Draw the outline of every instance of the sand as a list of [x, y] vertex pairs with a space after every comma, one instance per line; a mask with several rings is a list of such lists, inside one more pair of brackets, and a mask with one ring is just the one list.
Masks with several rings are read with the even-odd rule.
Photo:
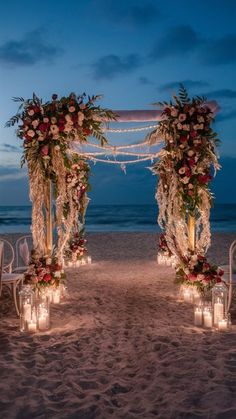
[[[230, 332], [224, 333], [193, 327], [193, 305], [177, 302], [178, 287], [173, 284], [174, 274], [173, 268], [157, 266], [156, 261], [156, 235], [147, 233], [96, 233], [88, 235], [89, 252], [93, 259], [93, 264], [67, 270], [69, 297], [63, 304], [51, 306], [52, 327], [50, 331], [33, 335], [26, 335], [19, 332], [18, 321], [12, 308], [1, 300], [0, 355], [0, 409], [2, 418], [61, 418], [91, 419], [95, 418], [146, 419], [156, 418], [165, 419], [236, 419], [236, 327], [234, 323]], [[211, 258], [221, 264], [227, 263], [227, 254], [230, 242], [236, 237], [232, 234], [215, 234], [210, 252]]]

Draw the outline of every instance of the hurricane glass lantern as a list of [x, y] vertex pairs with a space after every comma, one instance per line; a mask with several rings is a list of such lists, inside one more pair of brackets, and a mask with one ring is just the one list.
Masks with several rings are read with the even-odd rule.
[[215, 285], [212, 290], [212, 298], [213, 318], [213, 323], [215, 327], [218, 327], [219, 323], [220, 322], [224, 319], [226, 318], [227, 314], [228, 291], [227, 286], [222, 282], [216, 284]]
[[20, 315], [20, 331], [24, 332], [28, 330], [28, 323], [31, 322], [32, 318], [32, 310], [35, 303], [35, 293], [31, 285], [23, 285], [19, 293], [19, 297]]

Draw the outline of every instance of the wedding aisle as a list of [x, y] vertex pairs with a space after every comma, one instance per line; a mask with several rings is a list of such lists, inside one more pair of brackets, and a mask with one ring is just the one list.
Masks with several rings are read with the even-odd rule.
[[[155, 261], [156, 249], [156, 235], [143, 233], [88, 234], [89, 248], [94, 263], [79, 268], [67, 270], [69, 297], [63, 304], [53, 306], [51, 311], [52, 327], [50, 331], [33, 335], [20, 334], [17, 321], [13, 312], [1, 316], [0, 350], [1, 392], [0, 410], [3, 417], [25, 419], [32, 418], [67, 418], [90, 419], [96, 418], [145, 419], [157, 418], [164, 419], [232, 419], [236, 417], [236, 348], [235, 326], [227, 334], [193, 327], [193, 306], [186, 303], [178, 303], [177, 298], [178, 287], [173, 284], [174, 272], [171, 268], [158, 266]], [[210, 253], [220, 263], [226, 262], [228, 246], [234, 235], [215, 236], [214, 245]]]

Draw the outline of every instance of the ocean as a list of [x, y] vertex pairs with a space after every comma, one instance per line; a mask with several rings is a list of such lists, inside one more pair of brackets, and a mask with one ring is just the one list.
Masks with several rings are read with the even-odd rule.
[[[86, 232], [93, 232], [125, 231], [129, 232], [156, 232], [161, 231], [156, 222], [158, 213], [158, 209], [156, 205], [90, 205], [87, 210], [86, 223]], [[7, 233], [15, 233], [19, 232], [26, 233], [30, 232], [31, 214], [31, 206], [0, 206], [0, 234]], [[212, 208], [211, 215], [211, 227], [212, 231], [229, 232], [236, 232], [236, 204], [217, 204]]]

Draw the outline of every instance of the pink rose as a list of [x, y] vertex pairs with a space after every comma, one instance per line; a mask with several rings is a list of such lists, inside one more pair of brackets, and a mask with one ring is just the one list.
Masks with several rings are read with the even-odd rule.
[[41, 155], [43, 156], [47, 156], [49, 151], [49, 149], [48, 145], [44, 145], [41, 149]]

